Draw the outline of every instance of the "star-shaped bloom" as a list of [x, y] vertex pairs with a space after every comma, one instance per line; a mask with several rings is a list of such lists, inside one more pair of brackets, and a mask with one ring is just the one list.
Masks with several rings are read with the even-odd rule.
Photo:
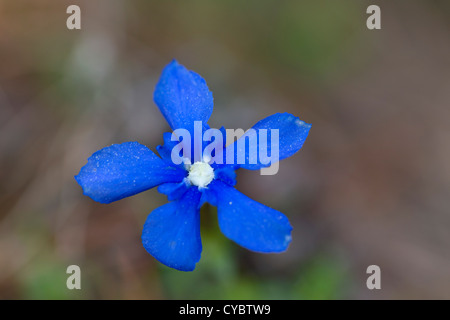
[[[201, 256], [202, 246], [200, 234], [200, 206], [207, 202], [217, 207], [219, 227], [224, 235], [238, 244], [252, 251], [267, 253], [285, 252], [291, 240], [291, 226], [286, 216], [277, 211], [251, 199], [235, 189], [235, 170], [242, 168], [252, 170], [258, 170], [273, 164], [261, 161], [257, 154], [260, 149], [256, 148], [242, 148], [239, 140], [248, 138], [250, 129], [246, 134], [223, 150], [223, 156], [230, 150], [234, 161], [240, 156], [246, 161], [242, 163], [224, 161], [215, 163], [208, 157], [198, 159], [194, 162], [194, 150], [186, 156], [183, 163], [176, 164], [173, 160], [173, 150], [180, 141], [172, 141], [172, 133], [163, 134], [164, 144], [157, 147], [158, 155], [145, 146], [137, 142], [129, 142], [111, 145], [96, 152], [91, 156], [75, 178], [82, 188], [85, 195], [100, 203], [110, 203], [158, 186], [158, 191], [166, 195], [170, 202], [154, 210], [149, 215], [143, 228], [142, 239], [144, 248], [156, 259], [167, 266], [184, 271], [193, 271]], [[173, 60], [163, 71], [154, 93], [154, 101], [173, 130], [184, 129], [195, 136], [195, 123], [201, 123], [201, 134], [210, 128], [207, 124], [213, 110], [213, 97], [205, 81], [202, 77]], [[254, 133], [275, 130], [280, 138], [275, 142], [279, 160], [289, 157], [301, 148], [308, 134], [311, 125], [288, 113], [276, 113], [256, 123], [252, 128]], [[268, 144], [266, 152], [274, 148], [274, 144]], [[203, 152], [206, 146], [204, 141], [201, 146]], [[220, 132], [225, 133], [225, 129], [221, 127]], [[258, 148], [261, 141], [256, 139]], [[214, 155], [220, 157], [218, 150]]]

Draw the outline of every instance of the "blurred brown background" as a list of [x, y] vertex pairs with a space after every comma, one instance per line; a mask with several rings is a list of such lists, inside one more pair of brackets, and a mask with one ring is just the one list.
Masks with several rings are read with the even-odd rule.
[[[450, 293], [450, 2], [443, 0], [360, 1], [356, 0], [258, 1], [103, 1], [11, 1], [1, 0], [0, 11], [0, 299], [165, 299], [182, 298], [247, 299], [449, 299]], [[144, 251], [140, 239], [144, 219], [153, 209], [167, 202], [155, 189], [109, 205], [101, 205], [82, 195], [81, 189], [73, 178], [94, 151], [111, 144], [136, 140], [155, 150], [168, 126], [152, 100], [153, 89], [163, 67], [173, 58], [204, 77], [214, 94], [215, 107], [210, 126], [247, 129], [258, 120], [276, 112], [291, 112], [313, 126], [302, 151], [282, 162], [276, 176], [261, 176], [256, 172], [238, 172], [238, 189], [247, 195], [286, 214], [294, 227], [292, 244], [287, 252], [276, 256], [252, 253], [227, 240], [217, 228], [214, 208], [206, 206], [202, 213], [203, 256], [194, 273], [177, 272], [160, 264]], [[366, 27], [366, 7], [372, 3], [381, 6], [382, 30], [369, 31]], [[366, 289], [366, 268], [373, 263], [382, 267], [382, 290]], [[66, 289], [66, 268], [73, 263], [82, 269], [82, 291]], [[66, 29], [67, 7], [73, 3], [81, 7], [81, 30]]]

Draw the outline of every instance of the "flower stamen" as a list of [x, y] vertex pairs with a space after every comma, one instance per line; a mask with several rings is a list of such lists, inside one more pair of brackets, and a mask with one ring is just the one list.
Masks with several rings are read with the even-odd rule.
[[190, 166], [189, 171], [188, 179], [192, 185], [198, 186], [200, 188], [205, 188], [214, 178], [214, 172], [213, 168], [207, 163], [198, 161], [200, 162], [196, 162]]

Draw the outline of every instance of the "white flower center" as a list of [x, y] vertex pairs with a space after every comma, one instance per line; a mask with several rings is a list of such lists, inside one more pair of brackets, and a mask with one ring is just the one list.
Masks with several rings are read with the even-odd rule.
[[192, 185], [199, 186], [197, 187], [203, 188], [207, 186], [214, 178], [214, 171], [213, 169], [208, 163], [204, 162], [196, 162], [190, 166], [188, 178]]

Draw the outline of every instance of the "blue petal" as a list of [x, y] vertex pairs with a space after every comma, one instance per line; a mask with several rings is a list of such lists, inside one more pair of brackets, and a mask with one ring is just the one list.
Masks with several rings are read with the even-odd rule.
[[232, 187], [219, 180], [215, 180], [208, 186], [207, 193], [208, 201], [218, 207], [218, 219], [220, 228], [223, 234], [240, 245], [250, 250], [267, 253], [276, 252], [281, 252], [286, 250], [291, 240], [291, 231], [292, 229], [286, 216], [275, 210], [261, 204], [249, 198]]
[[[177, 137], [177, 135], [172, 133], [163, 133], [164, 144], [157, 146], [157, 150], [162, 159], [168, 163], [184, 168], [184, 164], [182, 163], [176, 165], [172, 159], [172, 151], [174, 147], [178, 145], [181, 141], [183, 148], [183, 152], [180, 152], [177, 158], [182, 158], [184, 154], [191, 163], [201, 160], [202, 153], [205, 148], [210, 142], [203, 140], [203, 135], [205, 131], [209, 129], [209, 125], [203, 123], [202, 127], [198, 127], [197, 138], [195, 137], [194, 133], [188, 131], [189, 135], [185, 141], [185, 137]], [[195, 152], [198, 152], [199, 159], [195, 161]], [[187, 152], [188, 149], [192, 153], [182, 154]], [[172, 140], [172, 135], [174, 135], [174, 140]]]
[[223, 126], [218, 130], [221, 132], [223, 139], [222, 137], [223, 144], [221, 149], [216, 150], [214, 156], [218, 158], [222, 157], [221, 163], [214, 162], [210, 165], [213, 167], [215, 174], [215, 179], [218, 179], [232, 186], [236, 185], [236, 175], [235, 171], [240, 167], [235, 164], [226, 164], [226, 153], [224, 152], [226, 147], [226, 130]]
[[[257, 170], [276, 162], [265, 163], [261, 161], [261, 156], [260, 151], [264, 150], [260, 144], [259, 133], [261, 129], [267, 129], [267, 152], [267, 156], [272, 156], [272, 147], [277, 145], [279, 152], [278, 160], [281, 160], [291, 156], [298, 151], [302, 147], [305, 140], [308, 135], [311, 125], [304, 122], [298, 118], [288, 113], [277, 113], [261, 120], [252, 127], [255, 131], [249, 130], [243, 136], [234, 143], [234, 163], [238, 163], [237, 157], [240, 153], [245, 155], [245, 164], [238, 164], [243, 168], [253, 170]], [[245, 148], [241, 148], [239, 142], [246, 138], [249, 139], [255, 132], [257, 135], [258, 146], [252, 150], [248, 147], [248, 140], [245, 145]], [[272, 145], [270, 129], [278, 129], [279, 139]], [[252, 158], [256, 160], [251, 163]]]
[[127, 142], [120, 144], [115, 144], [95, 152], [88, 160], [87, 164], [81, 168], [80, 173], [74, 177], [83, 189], [84, 194], [101, 203], [108, 203], [133, 195], [163, 183], [168, 182], [181, 182], [186, 174], [184, 170], [169, 165], [165, 162], [149, 149], [145, 146], [136, 142]]
[[142, 240], [145, 249], [155, 258], [162, 263], [170, 267], [183, 271], [190, 271], [194, 270], [196, 263], [200, 260], [202, 248], [200, 233], [200, 216], [198, 204], [200, 200], [201, 194], [196, 188], [190, 188], [178, 201], [171, 202], [156, 209], [148, 216], [143, 229]]
[[[173, 165], [173, 162], [171, 157], [172, 149], [180, 142], [176, 141], [172, 141], [171, 139], [172, 133], [167, 132], [163, 134], [163, 136], [164, 144], [162, 145], [157, 146], [157, 151], [163, 160]], [[184, 164], [182, 164], [178, 165], [182, 168], [184, 168]]]
[[231, 186], [237, 185], [236, 184], [236, 175], [235, 170], [233, 166], [221, 165], [214, 171], [215, 175], [215, 179], [217, 179], [221, 180]]
[[193, 127], [194, 121], [201, 121], [205, 125], [213, 112], [213, 97], [204, 79], [196, 73], [188, 70], [176, 61], [174, 60], [166, 66], [154, 91], [154, 100], [160, 110], [172, 129], [184, 128], [190, 131]]
[[184, 179], [182, 182], [176, 183], [165, 183], [159, 186], [158, 189], [159, 192], [166, 195], [169, 201], [173, 201], [178, 199], [185, 194], [185, 192], [189, 189], [190, 185], [189, 182], [185, 181], [188, 179]]

